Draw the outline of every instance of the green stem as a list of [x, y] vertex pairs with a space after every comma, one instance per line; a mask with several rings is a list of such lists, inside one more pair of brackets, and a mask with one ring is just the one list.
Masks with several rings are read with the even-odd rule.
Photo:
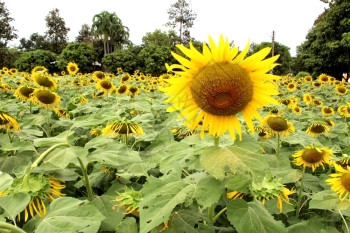
[[304, 181], [305, 172], [306, 170], [306, 166], [304, 166], [303, 169], [302, 177], [301, 179], [300, 188], [298, 194], [298, 199], [296, 209], [296, 215], [297, 219], [299, 217], [300, 209], [301, 202], [302, 198], [302, 193]]
[[30, 114], [32, 114], [32, 102], [30, 100], [29, 107]]
[[10, 143], [14, 142], [13, 141], [13, 138], [15, 137], [11, 137], [10, 131], [6, 132], [8, 133], [8, 135]]
[[277, 134], [277, 144], [276, 153], [276, 157], [279, 158], [280, 146], [280, 136], [281, 135]]
[[338, 211], [341, 216], [343, 220], [348, 233], [350, 233], [350, 231], [347, 223], [345, 219], [340, 210], [339, 208]]
[[221, 209], [215, 217], [213, 218], [212, 223], [215, 224], [215, 223], [220, 216], [227, 210], [227, 207], [226, 207], [222, 209]]
[[214, 138], [214, 146], [217, 146], [218, 148], [219, 144], [219, 138], [221, 137], [216, 136], [212, 138]]
[[213, 205], [209, 207], [208, 208], [208, 216], [209, 220], [213, 222], [214, 210], [214, 205]]
[[87, 192], [89, 201], [92, 201], [94, 197], [93, 193], [89, 180], [87, 172], [87, 168], [84, 165], [82, 161], [79, 157], [77, 157], [82, 171], [84, 177], [83, 181], [86, 187]]
[[46, 109], [47, 119], [47, 126], [48, 124], [47, 133], [47, 137], [50, 137], [51, 135], [50, 130], [51, 132], [50, 119], [49, 109]]

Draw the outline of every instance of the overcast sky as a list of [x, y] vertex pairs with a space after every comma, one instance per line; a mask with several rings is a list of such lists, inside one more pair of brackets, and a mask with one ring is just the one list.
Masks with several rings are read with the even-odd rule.
[[[255, 43], [260, 43], [264, 41], [271, 41], [272, 31], [275, 30], [275, 40], [289, 47], [292, 57], [296, 52], [296, 47], [304, 41], [307, 33], [311, 28], [316, 18], [323, 12], [327, 5], [318, 0], [191, 0], [191, 9], [198, 15], [191, 30], [191, 36], [200, 41], [207, 41], [208, 35], [212, 35], [215, 40], [222, 34], [230, 41], [234, 41], [235, 45], [241, 48], [247, 43], [248, 39]], [[116, 13], [124, 25], [130, 29], [130, 39], [133, 43], [138, 45], [142, 43], [142, 37], [148, 32], [152, 32], [156, 29], [169, 30], [164, 26], [168, 21], [167, 9], [178, 0], [62, 0], [0, 0], [4, 2], [14, 20], [12, 24], [18, 31], [18, 37], [28, 39], [31, 34], [37, 32], [43, 35], [46, 30], [45, 18], [52, 9], [58, 8], [70, 31], [68, 35], [70, 41], [74, 41], [83, 23], [91, 25], [93, 16], [105, 10]], [[18, 40], [10, 43], [12, 45], [18, 44]]]

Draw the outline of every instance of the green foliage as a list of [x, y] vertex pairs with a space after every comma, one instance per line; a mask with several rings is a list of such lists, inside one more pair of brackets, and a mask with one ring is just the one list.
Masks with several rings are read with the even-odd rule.
[[295, 77], [297, 78], [301, 78], [306, 76], [310, 76], [311, 74], [309, 72], [301, 71], [300, 72], [299, 71]]
[[298, 47], [298, 52], [296, 60], [298, 67], [298, 71], [304, 70], [309, 72], [315, 77], [323, 73], [330, 75], [339, 79], [342, 77], [342, 73], [346, 72], [350, 73], [350, 39], [349, 35], [350, 27], [350, 1], [334, 1], [330, 6], [319, 18], [315, 23], [314, 27], [309, 32], [306, 37], [306, 41]]
[[57, 71], [57, 67], [56, 67], [55, 63], [57, 59], [57, 55], [54, 53], [50, 51], [44, 50], [39, 49], [39, 50], [25, 52], [21, 54], [19, 58], [16, 60], [14, 64], [16, 68], [22, 71], [26, 71], [29, 72], [36, 66], [42, 66], [46, 67], [49, 71], [49, 72], [53, 72]]
[[[277, 66], [273, 69], [273, 73], [276, 75], [285, 75], [291, 72], [291, 63], [292, 59], [289, 50], [291, 49], [290, 48], [284, 45], [277, 42], [274, 42], [274, 55], [278, 55], [279, 54], [280, 56], [276, 62], [280, 64], [281, 65]], [[261, 43], [253, 46], [252, 52], [255, 53], [266, 47], [270, 47], [271, 49], [272, 45], [271, 42], [263, 42]], [[267, 56], [267, 57], [271, 57], [272, 53], [272, 49], [271, 51]]]
[[14, 27], [10, 25], [11, 21], [13, 21], [13, 18], [10, 17], [10, 13], [6, 7], [5, 4], [5, 2], [0, 2], [0, 47], [1, 49], [6, 47], [8, 42], [9, 41], [10, 41], [17, 38], [17, 34], [14, 32], [16, 31]]
[[50, 43], [46, 40], [45, 36], [40, 35], [37, 33], [33, 33], [27, 41], [25, 38], [21, 38], [20, 40], [20, 44], [19, 48], [22, 50], [26, 51], [30, 51], [39, 49], [46, 50], [50, 50]]
[[13, 48], [0, 48], [0, 67], [6, 67], [11, 68], [9, 67], [14, 67], [14, 62], [17, 60], [20, 55], [19, 51], [17, 49]]
[[161, 46], [174, 47], [177, 42], [179, 42], [179, 39], [175, 32], [172, 30], [171, 30], [167, 32], [162, 32], [161, 30], [157, 29], [155, 31], [151, 33], [149, 32], [147, 32], [145, 36], [142, 39], [143, 44], [147, 46], [148, 45], [154, 45]]
[[102, 60], [102, 63], [105, 69], [110, 72], [116, 72], [116, 71], [118, 67], [122, 68], [124, 72], [128, 72], [131, 73], [135, 70], [140, 68], [139, 67], [141, 62], [137, 56], [138, 52], [141, 48], [139, 47], [135, 47], [133, 48], [125, 49], [116, 51], [105, 55]]
[[91, 64], [97, 60], [97, 56], [98, 56], [96, 52], [92, 47], [92, 46], [85, 43], [71, 43], [67, 45], [67, 46], [58, 57], [58, 67], [62, 70], [66, 70], [66, 67], [69, 62], [73, 62], [77, 64], [79, 68], [79, 72], [85, 73], [92, 72], [93, 70], [93, 65]]
[[171, 50], [170, 47], [164, 46], [148, 45], [150, 46], [146, 46], [139, 52], [138, 57], [142, 62], [143, 60], [142, 68], [139, 69], [145, 73], [149, 73], [153, 75], [159, 75], [167, 72], [164, 64], [167, 63], [175, 63], [174, 59], [171, 54]]
[[55, 8], [45, 17], [46, 25], [48, 29], [45, 33], [45, 36], [47, 40], [50, 45], [50, 51], [51, 51], [57, 54], [60, 54], [67, 44], [68, 39], [67, 35], [70, 29], [66, 27], [64, 19], [59, 15], [59, 9]]
[[87, 24], [83, 24], [80, 31], [79, 32], [78, 36], [77, 36], [75, 41], [81, 43], [81, 42], [89, 44], [92, 44], [93, 40], [93, 35], [92, 35], [90, 26]]

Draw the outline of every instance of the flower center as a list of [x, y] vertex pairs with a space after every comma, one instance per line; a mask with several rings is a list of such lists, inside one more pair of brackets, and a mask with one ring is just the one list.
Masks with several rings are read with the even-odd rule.
[[20, 90], [21, 95], [26, 96], [24, 97], [29, 98], [30, 96], [30, 94], [32, 94], [34, 90], [33, 88], [27, 87], [22, 87]]
[[311, 126], [310, 131], [314, 133], [323, 133], [325, 131], [325, 127], [323, 125], [319, 124], [315, 124]]
[[308, 149], [303, 152], [302, 156], [303, 160], [307, 162], [312, 164], [315, 163], [316, 163], [322, 160], [323, 158], [323, 153], [320, 152], [314, 148], [310, 149]]
[[273, 117], [275, 116], [272, 116], [267, 119], [267, 123], [268, 125], [272, 130], [280, 132], [285, 130], [288, 129], [288, 124], [287, 120], [279, 116]]
[[350, 173], [344, 173], [341, 177], [340, 179], [343, 186], [349, 193], [350, 191]]
[[38, 73], [35, 78], [36, 81], [38, 85], [45, 87], [51, 88], [50, 87], [54, 86], [53, 82], [46, 76], [42, 74]]
[[223, 62], [202, 67], [194, 76], [190, 86], [190, 89], [194, 100], [201, 109], [208, 113], [215, 115], [227, 116], [236, 114], [244, 109], [252, 99], [253, 93], [253, 84], [247, 72], [237, 65]]
[[338, 92], [342, 94], [345, 94], [347, 90], [346, 88], [342, 87], [337, 87]]
[[101, 84], [101, 85], [103, 88], [104, 89], [108, 90], [112, 88], [112, 86], [110, 82], [106, 81], [102, 81]]
[[39, 91], [36, 93], [36, 97], [41, 103], [46, 104], [53, 104], [55, 102], [56, 98], [55, 94], [52, 93], [48, 91], [42, 90], [43, 91]]

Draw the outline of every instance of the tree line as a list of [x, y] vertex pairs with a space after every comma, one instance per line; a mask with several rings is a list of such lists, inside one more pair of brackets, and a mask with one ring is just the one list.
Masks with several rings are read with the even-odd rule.
[[[78, 64], [82, 72], [90, 72], [96, 69], [102, 69], [109, 72], [116, 72], [116, 68], [120, 67], [128, 73], [137, 70], [155, 75], [159, 75], [166, 72], [164, 64], [167, 63], [171, 64], [176, 62], [171, 55], [170, 51], [177, 50], [175, 45], [179, 43], [186, 45], [191, 41], [200, 51], [202, 43], [191, 36], [190, 31], [196, 19], [196, 14], [191, 10], [189, 2], [185, 0], [178, 0], [168, 8], [169, 21], [165, 25], [169, 27], [169, 31], [162, 31], [158, 29], [152, 32], [148, 32], [142, 39], [142, 45], [135, 45], [129, 39], [129, 28], [123, 24], [122, 20], [113, 12], [104, 11], [93, 16], [91, 25], [83, 24], [74, 42], [68, 42], [68, 35], [69, 29], [60, 15], [59, 9], [53, 9], [45, 18], [47, 29], [44, 35], [33, 33], [28, 39], [24, 38], [19, 39], [20, 45], [16, 48], [8, 48], [8, 42], [17, 38], [16, 29], [11, 26], [12, 19], [4, 3], [0, 1], [0, 66], [15, 67], [24, 71], [30, 70], [34, 64], [47, 66], [51, 72], [63, 70], [68, 62], [72, 61]], [[291, 73], [295, 75], [300, 72], [307, 72], [315, 76], [324, 73], [340, 78], [343, 72], [350, 72], [350, 60], [349, 56], [350, 40], [350, 2], [346, 0], [321, 0], [330, 6], [316, 19], [305, 40], [297, 49], [297, 57], [291, 57], [288, 47], [278, 42], [274, 42], [274, 53], [281, 55], [277, 62], [282, 65], [275, 68], [274, 73], [278, 75], [284, 75]], [[272, 46], [270, 41], [251, 45], [250, 53], [253, 53], [267, 46]], [[102, 63], [101, 67], [93, 65]]]

